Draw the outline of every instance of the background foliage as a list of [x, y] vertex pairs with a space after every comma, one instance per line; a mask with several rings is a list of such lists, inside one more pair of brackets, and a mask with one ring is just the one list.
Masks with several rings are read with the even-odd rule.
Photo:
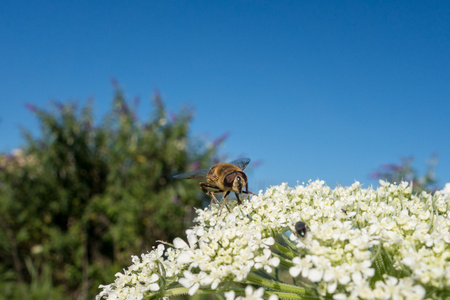
[[382, 164], [377, 171], [371, 174], [371, 179], [381, 179], [393, 183], [400, 183], [402, 180], [411, 183], [414, 193], [419, 193], [423, 191], [430, 192], [435, 192], [438, 188], [436, 174], [435, 170], [438, 163], [438, 158], [437, 154], [433, 154], [427, 161], [427, 167], [425, 173], [421, 175], [413, 165], [414, 159], [412, 156], [402, 158], [399, 163]]
[[188, 135], [192, 113], [184, 109], [177, 115], [169, 116], [158, 94], [154, 98], [154, 112], [148, 121], [140, 122], [135, 116], [136, 107], [131, 108], [127, 103], [121, 90], [116, 89], [112, 110], [102, 122], [94, 122], [91, 102], [79, 109], [73, 104], [56, 104], [51, 112], [29, 106], [40, 120], [41, 133], [38, 139], [25, 132], [26, 146], [10, 155], [0, 155], [0, 288], [2, 297], [9, 299], [92, 299], [98, 292], [98, 284], [114, 281], [114, 274], [130, 263], [130, 255], [149, 251], [157, 240], [170, 240], [181, 235], [190, 224], [194, 206], [201, 207], [203, 197], [196, 181], [172, 181], [173, 174], [211, 166], [219, 141], [208, 146], [196, 142]]

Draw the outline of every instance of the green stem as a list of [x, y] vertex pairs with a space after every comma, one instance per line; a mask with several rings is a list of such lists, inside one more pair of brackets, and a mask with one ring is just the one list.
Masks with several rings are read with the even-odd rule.
[[270, 296], [271, 295], [277, 295], [279, 299], [305, 299], [301, 296], [296, 294], [281, 292], [273, 292], [269, 291], [264, 293]]
[[291, 260], [287, 259], [286, 258], [275, 253], [272, 253], [272, 254], [280, 259], [280, 264], [283, 266], [287, 268], [289, 268], [293, 266], [295, 265], [293, 264]]
[[283, 283], [278, 282], [264, 278], [261, 277], [253, 273], [249, 273], [247, 277], [247, 281], [270, 289], [282, 292], [291, 293], [299, 295], [304, 295], [306, 292], [304, 288], [302, 288], [295, 286]]
[[[176, 287], [178, 288], [173, 288], [165, 291], [163, 296], [166, 297], [178, 296], [183, 295], [187, 295], [190, 289], [182, 287]], [[217, 294], [218, 292], [218, 290], [207, 289], [199, 288], [196, 292], [195, 294]]]
[[[278, 282], [268, 279], [264, 278], [253, 273], [250, 273], [247, 277], [247, 283], [255, 284], [266, 288], [271, 289], [265, 292], [266, 295], [270, 295], [275, 294], [281, 299], [303, 299], [303, 295], [305, 295], [305, 289], [296, 286]], [[164, 291], [164, 297], [171, 297], [176, 296], [187, 295], [189, 291], [189, 288], [180, 287], [176, 287]], [[199, 288], [195, 294], [217, 294], [218, 290]], [[238, 294], [244, 295], [244, 289], [234, 288], [228, 290], [234, 290]]]
[[188, 294], [189, 289], [187, 288], [177, 287], [179, 288], [174, 288], [164, 291], [164, 296], [169, 297], [171, 296], [184, 295]]
[[297, 256], [298, 256], [298, 254], [291, 250], [285, 247], [278, 243], [276, 243], [273, 245], [273, 249], [274, 248], [282, 253], [292, 259], [293, 258]]

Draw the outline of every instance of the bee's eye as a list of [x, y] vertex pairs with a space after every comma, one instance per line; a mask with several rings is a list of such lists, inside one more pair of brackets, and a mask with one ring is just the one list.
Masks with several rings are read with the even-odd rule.
[[234, 173], [232, 173], [228, 175], [224, 178], [224, 183], [229, 185], [230, 183], [231, 185], [234, 181], [236, 177], [236, 174]]

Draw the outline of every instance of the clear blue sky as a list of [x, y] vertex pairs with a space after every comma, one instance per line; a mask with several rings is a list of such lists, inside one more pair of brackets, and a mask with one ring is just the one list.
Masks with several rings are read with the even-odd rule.
[[435, 152], [440, 157], [437, 172], [441, 185], [450, 179], [450, 1], [65, 1], [6, 1], [0, 3], [0, 152], [8, 152], [22, 144], [21, 127], [38, 132], [35, 117], [24, 107], [27, 102], [45, 109], [54, 100], [62, 101], [95, 99], [95, 111], [100, 116], [110, 108], [113, 91], [110, 78], [116, 78], [130, 100], [139, 96], [142, 117], [146, 117], [151, 107], [149, 100], [155, 90], [159, 90], [169, 110], [176, 112], [184, 104], [196, 109], [191, 134], [206, 141], [213, 141], [227, 131], [230, 135], [221, 151], [233, 158], [244, 156], [263, 161], [261, 165], [249, 174], [253, 190], [287, 181], [294, 185], [297, 180], [324, 179], [330, 186], [349, 185], [356, 179], [367, 185], [376, 183], [368, 177], [380, 164], [400, 161], [401, 157], [413, 155], [419, 172], [424, 170], [426, 160]]

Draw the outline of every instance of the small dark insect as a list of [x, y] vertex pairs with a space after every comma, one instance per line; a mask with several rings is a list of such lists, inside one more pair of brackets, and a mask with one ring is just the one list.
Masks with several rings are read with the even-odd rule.
[[342, 208], [342, 210], [341, 208], [342, 212], [345, 212], [343, 213], [347, 214], [347, 211], [346, 210]]
[[[242, 158], [229, 163], [221, 163], [213, 165], [210, 169], [203, 169], [173, 176], [176, 179], [206, 179], [208, 182], [200, 182], [199, 184], [203, 192], [204, 192], [211, 197], [210, 207], [215, 200], [222, 208], [220, 203], [215, 196], [216, 193], [224, 193], [223, 200], [225, 200], [231, 192], [235, 193], [239, 205], [242, 203], [239, 197], [239, 194], [248, 194], [250, 198], [250, 194], [257, 195], [248, 191], [248, 181], [247, 176], [243, 171], [250, 161], [250, 158]], [[225, 201], [224, 202], [229, 212], [230, 210]]]
[[300, 221], [295, 224], [295, 230], [298, 236], [304, 238], [306, 236], [307, 232], [309, 229], [305, 222]]

